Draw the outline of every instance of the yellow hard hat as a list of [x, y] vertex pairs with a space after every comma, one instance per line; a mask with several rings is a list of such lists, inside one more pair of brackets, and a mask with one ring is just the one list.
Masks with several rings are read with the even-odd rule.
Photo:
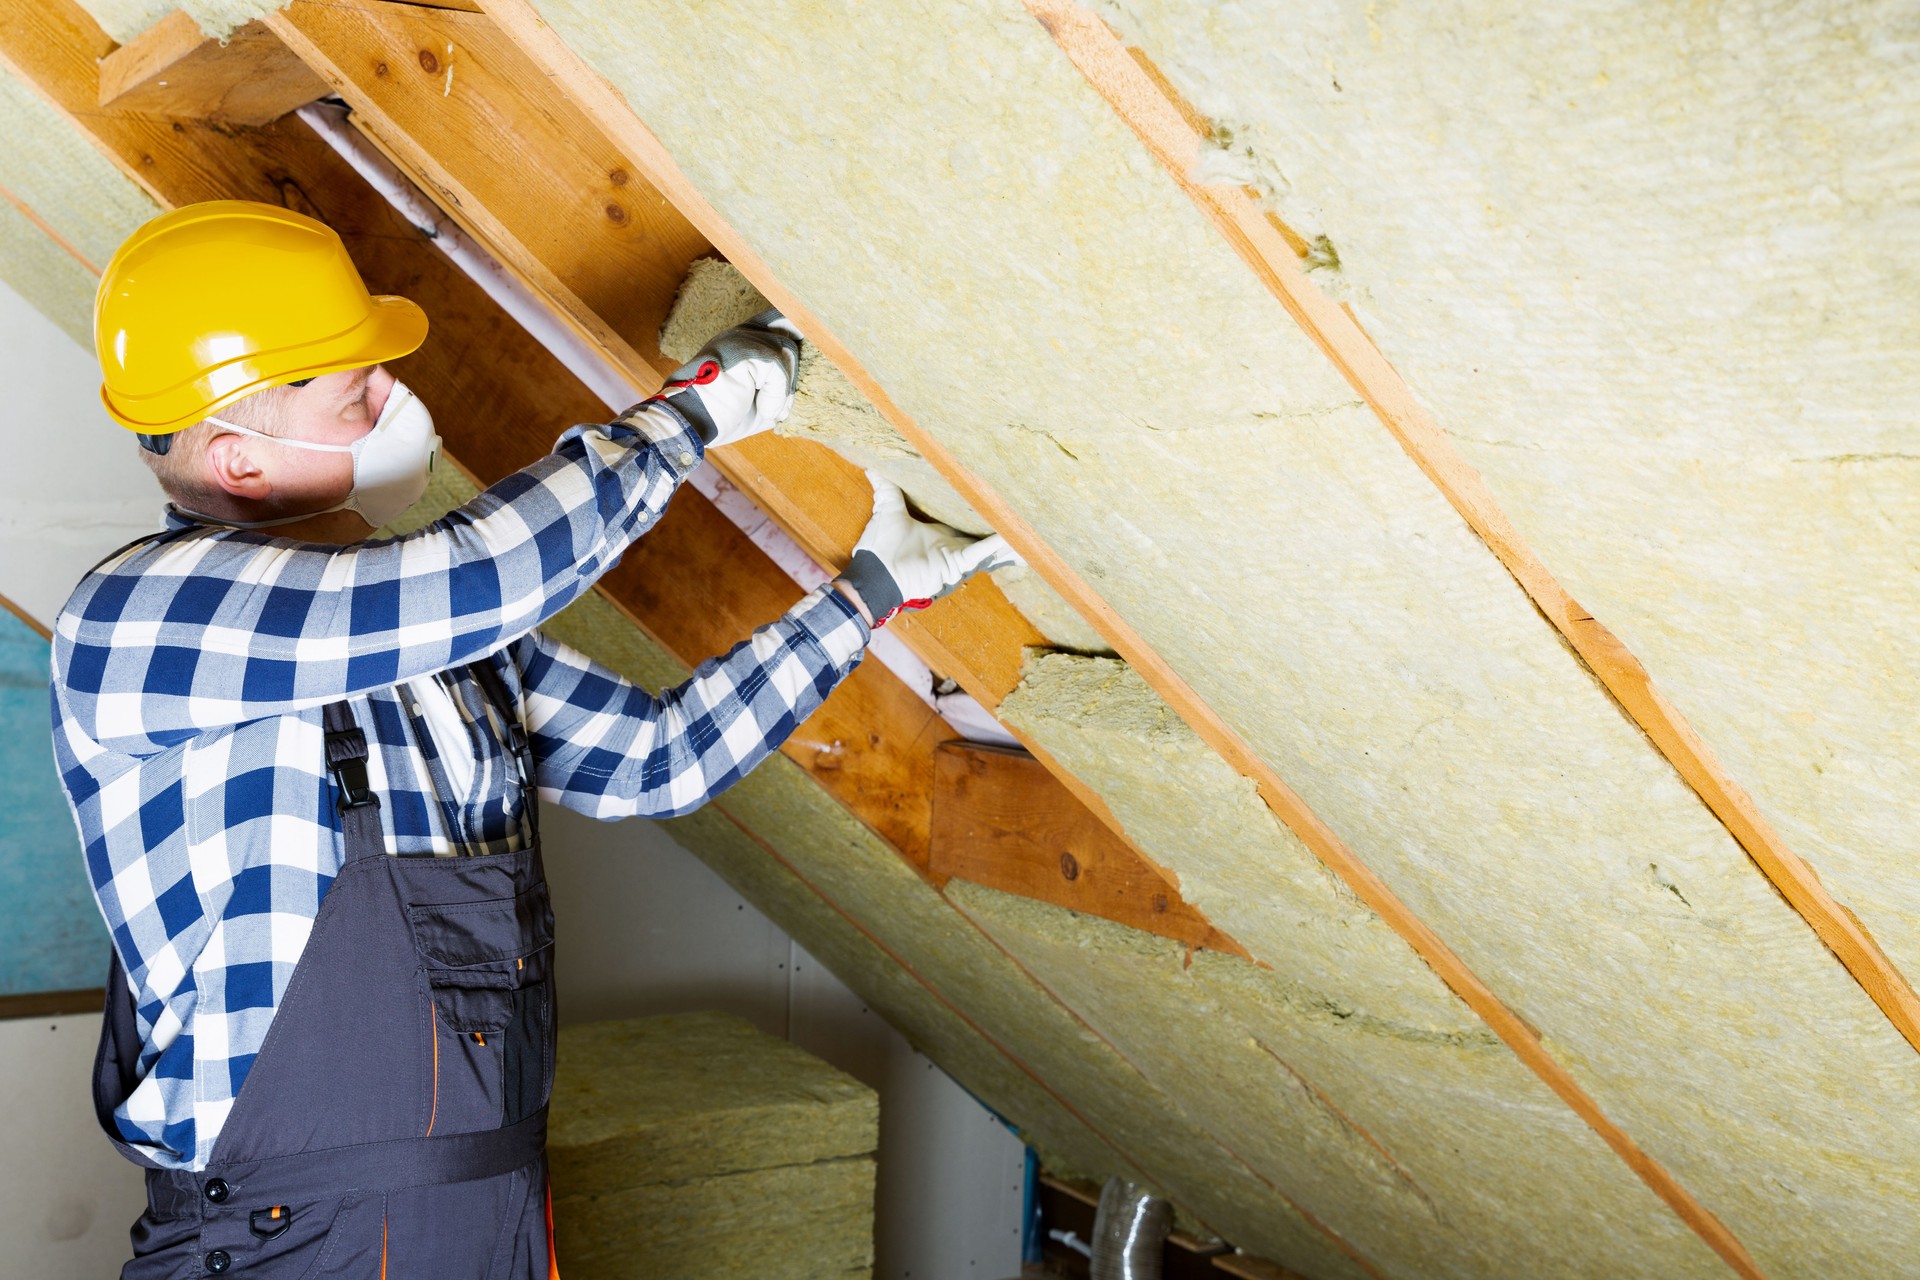
[[[245, 201], [212, 201], [180, 207], [145, 223], [122, 244], [103, 273], [96, 299], [93, 334], [104, 377], [101, 394], [107, 413], [119, 424], [146, 437], [166, 437], [261, 389], [398, 358], [415, 350], [425, 338], [428, 320], [418, 304], [396, 296], [370, 296], [338, 235], [323, 223], [280, 207]], [[164, 453], [164, 439], [147, 444]]]

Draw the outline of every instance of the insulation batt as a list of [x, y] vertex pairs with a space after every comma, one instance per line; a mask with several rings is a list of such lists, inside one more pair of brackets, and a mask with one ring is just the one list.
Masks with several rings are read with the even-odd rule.
[[1177, 876], [1182, 895], [1270, 969], [1204, 951], [1190, 957], [1166, 939], [956, 882], [948, 895], [1209, 1131], [1229, 1137], [1240, 1155], [1262, 1171], [1288, 1171], [1276, 1180], [1392, 1275], [1480, 1278], [1718, 1276], [1724, 1265], [1446, 987], [1405, 942], [1350, 894], [1274, 816], [1255, 792], [1122, 662], [1037, 654], [999, 713], [1100, 796], [1144, 853]]
[[[1906, 975], [1920, 974], [1920, 877], [1913, 857], [1920, 793], [1920, 279], [1920, 9], [1906, 2], [1798, 6], [1749, 0], [1697, 9], [1586, 1], [1548, 6], [1455, 3], [1359, 10], [1346, 4], [1109, 5], [1108, 13], [1220, 127], [1223, 149], [1285, 215], [1330, 236], [1342, 262], [1332, 279], [1558, 578], [1637, 655], [1795, 850], [1863, 920]], [[1284, 19], [1287, 40], [1263, 37]]]
[[8, 121], [8, 141], [0, 150], [0, 187], [31, 209], [87, 262], [83, 264], [22, 215], [11, 202], [0, 201], [0, 277], [86, 348], [92, 350], [92, 306], [98, 270], [106, 265], [123, 239], [161, 209], [105, 156], [83, 139], [49, 103], [5, 67], [0, 65], [0, 118]]
[[878, 1139], [878, 1104], [872, 1090], [793, 1046], [731, 1016], [702, 1013], [578, 1025], [561, 1030], [549, 1142], [556, 1240], [567, 1275], [593, 1278], [644, 1277], [648, 1280], [816, 1280], [820, 1277], [870, 1275], [873, 1259], [874, 1152]]
[[[1519, 1009], [1598, 1104], [1735, 1232], [1772, 1276], [1896, 1275], [1920, 1250], [1920, 1060], [1553, 633], [1512, 580], [1032, 18], [1013, 5], [717, 2], [694, 10], [656, 0], [620, 6], [549, 0], [542, 15], [617, 86], [705, 196], [921, 425], [1006, 499], [1511, 1007]], [[1634, 217], [1616, 182], [1594, 182], [1591, 199], [1613, 216]], [[1283, 41], [1292, 23], [1273, 19], [1244, 39], [1255, 51]], [[1536, 130], [1533, 144], [1567, 158], [1579, 151]], [[1713, 292], [1689, 276], [1679, 292], [1697, 300]], [[1514, 26], [1475, 20], [1496, 41]], [[1370, 42], [1364, 10], [1345, 19]], [[1613, 26], [1645, 25], [1632, 7]]]
[[1229, 1137], [1242, 1160], [1283, 1186], [1348, 1239], [1387, 1276], [1469, 1280], [1644, 1276], [1651, 1280], [1725, 1276], [1725, 1266], [1569, 1112], [1498, 1044], [1395, 1035], [1304, 1003], [1286, 980], [1239, 959], [1202, 952], [1189, 957], [1179, 943], [1088, 916], [956, 881], [948, 894], [1001, 944], [1210, 1131]]

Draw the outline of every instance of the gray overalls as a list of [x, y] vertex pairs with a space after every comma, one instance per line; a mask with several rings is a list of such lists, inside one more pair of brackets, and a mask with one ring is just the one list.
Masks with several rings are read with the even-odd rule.
[[394, 1276], [395, 1280], [540, 1280], [552, 1274], [545, 1153], [546, 1108], [555, 1064], [552, 920], [540, 854], [533, 762], [513, 699], [490, 657], [470, 668], [507, 725], [526, 803], [527, 843], [522, 852], [470, 857], [388, 857], [376, 797], [368, 790], [367, 740], [344, 702], [325, 708], [326, 751], [344, 830], [344, 863], [321, 903], [308, 943], [204, 1171], [159, 1169], [116, 1135], [112, 1113], [133, 1089], [140, 1045], [131, 997], [116, 953], [93, 1089], [99, 1118], [124, 1155], [147, 1168], [148, 1211], [133, 1226], [134, 1259], [122, 1270], [123, 1280], [156, 1280], [212, 1274], [297, 1278]]

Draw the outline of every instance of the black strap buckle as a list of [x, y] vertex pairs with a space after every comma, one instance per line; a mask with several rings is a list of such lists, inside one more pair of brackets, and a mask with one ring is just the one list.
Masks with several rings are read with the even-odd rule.
[[253, 1233], [262, 1239], [269, 1240], [276, 1238], [287, 1230], [291, 1221], [289, 1206], [275, 1206], [270, 1208], [251, 1211], [249, 1217], [249, 1224]]
[[367, 761], [367, 746], [364, 733], [358, 726], [327, 732], [324, 737], [329, 768], [341, 793], [339, 807], [342, 812], [375, 804], [378, 799], [371, 793]]

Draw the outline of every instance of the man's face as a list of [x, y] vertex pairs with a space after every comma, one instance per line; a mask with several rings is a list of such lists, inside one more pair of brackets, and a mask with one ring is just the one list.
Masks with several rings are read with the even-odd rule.
[[[352, 489], [354, 474], [351, 454], [298, 448], [252, 436], [222, 431], [207, 444], [207, 457], [216, 483], [239, 500], [270, 504], [278, 514], [319, 511], [344, 501]], [[368, 433], [378, 419], [396, 380], [382, 365], [317, 377], [305, 386], [277, 389], [269, 406], [271, 423], [260, 428], [275, 436], [317, 444], [349, 445]]]

